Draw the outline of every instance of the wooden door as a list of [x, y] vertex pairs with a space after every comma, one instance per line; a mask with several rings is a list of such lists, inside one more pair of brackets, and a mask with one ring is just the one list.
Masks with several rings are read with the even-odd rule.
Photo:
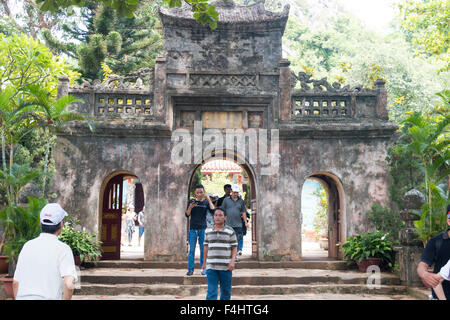
[[103, 252], [102, 257], [103, 260], [120, 260], [121, 231], [122, 209], [123, 187], [123, 175], [119, 175], [112, 178], [108, 183], [105, 189], [103, 197], [102, 222], [102, 248]]
[[339, 248], [335, 245], [340, 242], [340, 217], [339, 198], [339, 194], [337, 188], [332, 182], [329, 186], [329, 197], [328, 202], [329, 210], [328, 214], [329, 242], [329, 257], [334, 259], [338, 259], [338, 252]]
[[257, 259], [258, 257], [257, 238], [256, 229], [257, 231], [257, 203], [256, 199], [252, 199], [251, 202], [251, 209], [252, 237], [252, 258]]

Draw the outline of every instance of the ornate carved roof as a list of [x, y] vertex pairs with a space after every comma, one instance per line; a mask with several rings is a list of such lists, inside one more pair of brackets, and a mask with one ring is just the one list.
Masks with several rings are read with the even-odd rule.
[[[215, 6], [219, 14], [218, 25], [250, 24], [271, 23], [282, 23], [280, 26], [284, 27], [285, 24], [289, 15], [289, 4], [284, 7], [282, 12], [272, 12], [265, 10], [264, 3], [263, 1], [257, 3], [253, 5], [247, 6], [237, 4], [230, 0], [217, 0], [217, 1], [210, 3]], [[196, 23], [189, 5], [185, 4], [182, 7], [170, 9], [160, 7], [159, 10], [161, 20], [164, 25], [173, 24], [177, 21], [175, 24], [180, 25], [182, 24], [186, 26], [188, 21], [191, 23]]]

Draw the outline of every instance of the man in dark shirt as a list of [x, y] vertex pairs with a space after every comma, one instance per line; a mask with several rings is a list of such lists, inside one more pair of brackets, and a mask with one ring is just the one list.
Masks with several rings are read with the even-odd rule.
[[[450, 260], [450, 204], [447, 207], [447, 230], [435, 236], [428, 241], [421, 257], [421, 261], [418, 266], [417, 271], [418, 274], [425, 286], [433, 288], [437, 286], [439, 282], [433, 275], [433, 273], [438, 273], [443, 266]], [[443, 291], [448, 301], [450, 298], [450, 281], [444, 280], [442, 283]], [[428, 268], [433, 265], [434, 263], [434, 272], [432, 273], [428, 272]], [[436, 295], [433, 289], [432, 290], [433, 299], [437, 299]]]
[[[185, 214], [186, 217], [190, 217], [189, 240], [188, 270], [187, 275], [190, 276], [194, 273], [195, 248], [198, 240], [200, 249], [200, 266], [202, 267], [203, 263], [204, 241], [205, 230], [207, 226], [206, 221], [206, 216], [208, 208], [211, 210], [215, 208], [209, 196], [206, 194], [206, 201], [204, 198], [205, 193], [203, 185], [196, 185], [195, 191], [196, 199], [191, 199], [189, 200]], [[201, 274], [205, 275], [204, 270]]]
[[[226, 224], [234, 229], [237, 239], [237, 243], [243, 241], [243, 230], [242, 223], [244, 222], [245, 227], [248, 229], [248, 223], [246, 214], [247, 212], [243, 199], [239, 196], [240, 190], [238, 185], [234, 184], [232, 187], [232, 193], [230, 197], [224, 199], [221, 208], [227, 211], [227, 219]], [[240, 260], [236, 259], [236, 263]]]
[[221, 207], [224, 199], [230, 196], [231, 194], [231, 186], [230, 184], [226, 184], [225, 183], [224, 188], [225, 195], [217, 200], [217, 207]]

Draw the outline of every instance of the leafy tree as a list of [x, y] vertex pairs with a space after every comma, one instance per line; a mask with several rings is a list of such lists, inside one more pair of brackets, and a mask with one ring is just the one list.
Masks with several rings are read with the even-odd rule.
[[[213, 5], [208, 4], [208, 0], [163, 0], [170, 8], [181, 7], [183, 3], [185, 3], [190, 6], [194, 17], [199, 23], [208, 25], [214, 30], [217, 26], [218, 13]], [[98, 3], [113, 9], [117, 12], [118, 15], [129, 18], [132, 18], [142, 0], [99, 0]], [[85, 4], [85, 0], [37, 0], [37, 3], [41, 5], [40, 7], [42, 11], [56, 11], [73, 6], [83, 7]]]
[[72, 23], [63, 25], [63, 29], [67, 38], [73, 39], [67, 43], [54, 38], [48, 30], [44, 31], [43, 35], [48, 45], [56, 52], [64, 53], [77, 59], [81, 71], [85, 77], [91, 79], [104, 77], [104, 71], [102, 67], [104, 63], [116, 74], [127, 76], [136, 71], [148, 67], [154, 66], [156, 58], [163, 46], [162, 35], [159, 29], [159, 21], [157, 15], [157, 7], [155, 2], [145, 0], [141, 2], [139, 9], [132, 18], [118, 16], [115, 10], [105, 5], [98, 7], [94, 1], [88, 2], [88, 6], [82, 12], [83, 22], [86, 26], [86, 30], [81, 29]]
[[386, 206], [382, 206], [377, 203], [374, 203], [369, 211], [366, 213], [371, 223], [373, 223], [376, 228], [376, 230], [381, 232], [384, 234], [389, 234], [389, 240], [395, 243], [399, 243], [399, 236], [400, 230], [404, 227], [404, 223], [399, 214], [397, 210], [391, 210]]
[[42, 89], [46, 90], [55, 96], [58, 82], [58, 77], [63, 74], [67, 75], [72, 82], [80, 75], [73, 71], [63, 58], [54, 56], [46, 46], [29, 36], [24, 34], [15, 34], [9, 37], [0, 33], [0, 67], [0, 90], [2, 90], [7, 86], [11, 86], [16, 89], [15, 95], [19, 93], [24, 88], [29, 85], [39, 84]]
[[400, 21], [400, 27], [405, 32], [408, 37], [417, 47], [417, 52], [435, 56], [446, 64], [440, 71], [449, 71], [450, 55], [450, 38], [449, 34], [450, 14], [450, 2], [447, 0], [404, 0], [396, 4]]
[[205, 176], [203, 180], [202, 178], [202, 183], [205, 188], [205, 192], [219, 195], [220, 198], [224, 193], [224, 185], [227, 184], [233, 184], [233, 180], [229, 179], [226, 173], [214, 173], [210, 175], [212, 176]]
[[448, 181], [450, 174], [450, 103], [449, 105], [450, 92], [447, 90], [440, 94], [443, 99], [442, 111], [438, 110], [433, 114], [427, 115], [423, 115], [416, 112], [410, 114], [402, 123], [407, 127], [406, 136], [409, 140], [405, 146], [419, 161], [420, 167], [424, 174], [424, 182], [423, 186], [426, 192], [426, 204], [422, 207], [423, 212], [421, 219], [416, 225], [418, 229], [421, 239], [425, 242], [436, 233], [441, 231], [445, 226], [445, 207], [448, 201], [449, 196]]

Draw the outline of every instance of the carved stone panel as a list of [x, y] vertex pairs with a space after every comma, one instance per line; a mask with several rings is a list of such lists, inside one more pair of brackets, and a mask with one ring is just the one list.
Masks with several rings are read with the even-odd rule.
[[242, 112], [232, 112], [210, 111], [202, 112], [202, 122], [204, 128], [214, 128], [225, 129], [242, 128], [243, 124], [243, 119]]
[[263, 128], [263, 112], [248, 112], [248, 127], [251, 128]]

